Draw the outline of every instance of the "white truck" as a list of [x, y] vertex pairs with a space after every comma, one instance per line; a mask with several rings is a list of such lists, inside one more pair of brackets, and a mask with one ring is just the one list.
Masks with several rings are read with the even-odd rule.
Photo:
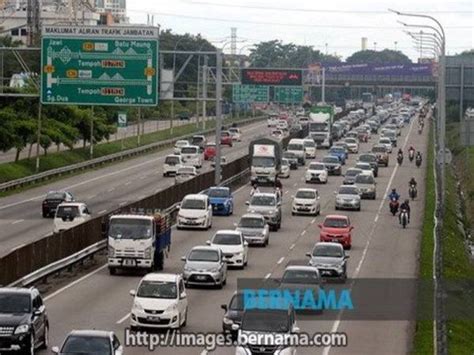
[[274, 184], [277, 176], [279, 175], [281, 167], [282, 149], [280, 141], [270, 138], [260, 138], [251, 142], [249, 146], [249, 154], [251, 161], [251, 183], [267, 183]]
[[332, 138], [330, 132], [330, 121], [331, 117], [330, 113], [320, 112], [316, 113], [310, 113], [310, 120], [308, 125], [309, 129], [309, 136], [314, 140], [317, 147], [320, 148], [330, 148], [332, 144]]
[[111, 216], [108, 223], [107, 235], [108, 239], [108, 266], [110, 274], [114, 275], [117, 269], [143, 269], [147, 271], [163, 270], [165, 254], [169, 250], [171, 242], [171, 219], [169, 215], [165, 215], [155, 214], [151, 215], [139, 214], [121, 214]]

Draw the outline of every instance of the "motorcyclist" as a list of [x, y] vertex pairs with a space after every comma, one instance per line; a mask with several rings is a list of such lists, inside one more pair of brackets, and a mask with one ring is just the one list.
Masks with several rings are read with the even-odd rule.
[[400, 148], [398, 151], [397, 155], [402, 157], [403, 159], [403, 150]]
[[415, 161], [420, 164], [421, 164], [422, 160], [422, 157], [421, 152], [418, 151], [416, 154]]
[[410, 161], [412, 161], [415, 155], [415, 150], [413, 146], [410, 146], [409, 151], [408, 149], [409, 157]]
[[407, 213], [408, 219], [408, 223], [410, 223], [410, 211], [409, 200], [407, 199], [401, 204], [400, 208], [399, 221], [401, 225], [401, 218], [403, 211], [406, 211]]
[[400, 198], [400, 193], [399, 195], [395, 188], [394, 187], [388, 197], [390, 201], [394, 200], [398, 202], [398, 201]]
[[250, 192], [250, 196], [252, 196], [256, 193], [257, 193], [261, 192], [259, 191], [257, 183], [253, 183], [252, 186], [252, 188]]
[[277, 194], [278, 194], [280, 199], [281, 199], [282, 195], [282, 189], [283, 187], [281, 181], [278, 179], [276, 179], [275, 182], [275, 190]]
[[415, 188], [417, 187], [417, 183], [414, 177], [412, 177], [409, 182], [409, 187], [414, 186]]

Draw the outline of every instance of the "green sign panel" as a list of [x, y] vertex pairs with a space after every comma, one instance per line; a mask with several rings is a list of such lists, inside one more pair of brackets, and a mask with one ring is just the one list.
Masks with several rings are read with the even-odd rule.
[[117, 123], [118, 127], [124, 128], [122, 127], [127, 127], [127, 114], [124, 112], [119, 112], [117, 115]]
[[312, 108], [311, 106], [310, 112], [315, 113], [325, 113], [330, 114], [331, 117], [334, 116], [334, 110], [333, 106], [313, 106]]
[[134, 106], [156, 106], [158, 102], [158, 29], [154, 27], [113, 27], [91, 26], [43, 26], [42, 33], [41, 60], [41, 103], [46, 104], [105, 105]]
[[274, 86], [274, 96], [273, 101], [277, 103], [290, 104], [297, 103], [301, 103], [304, 99], [304, 91], [302, 87], [288, 86]]
[[233, 87], [233, 103], [243, 103], [264, 102], [269, 102], [269, 87], [261, 85], [244, 85], [235, 84]]

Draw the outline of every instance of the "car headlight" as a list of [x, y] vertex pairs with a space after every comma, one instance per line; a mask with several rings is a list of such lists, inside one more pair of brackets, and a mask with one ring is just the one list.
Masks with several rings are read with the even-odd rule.
[[277, 213], [276, 212], [275, 210], [272, 210], [268, 212], [268, 215], [273, 216]]
[[144, 258], [147, 259], [151, 258], [151, 255], [152, 247], [149, 247], [145, 249], [144, 254]]
[[223, 323], [227, 325], [232, 325], [234, 322], [230, 319], [226, 317], [223, 318]]
[[184, 266], [184, 271], [187, 272], [193, 272], [194, 270], [194, 269], [188, 266]]
[[30, 327], [28, 324], [22, 324], [24, 325], [19, 325], [15, 330], [14, 334], [20, 334], [27, 333], [29, 331]]
[[244, 255], [244, 253], [242, 252], [238, 252], [240, 253], [236, 253], [235, 256], [238, 257], [243, 257]]
[[211, 268], [209, 271], [209, 272], [214, 273], [216, 273], [220, 271], [220, 267], [214, 267], [216, 268]]
[[115, 249], [111, 246], [109, 244], [108, 249], [108, 256], [110, 257], [114, 257], [115, 255]]
[[177, 310], [177, 304], [173, 304], [169, 306], [166, 310], [166, 312], [172, 312]]
[[138, 302], [134, 302], [133, 307], [135, 309], [139, 311], [143, 311], [144, 310], [143, 306], [139, 303]]

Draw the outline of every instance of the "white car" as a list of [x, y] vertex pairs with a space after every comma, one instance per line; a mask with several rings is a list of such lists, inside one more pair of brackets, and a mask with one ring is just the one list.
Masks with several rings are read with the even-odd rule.
[[185, 326], [187, 321], [188, 302], [183, 279], [180, 274], [157, 273], [148, 273], [139, 283], [137, 290], [130, 290], [130, 294], [134, 299], [130, 315], [130, 327], [133, 329], [142, 328], [170, 328], [177, 329]]
[[188, 180], [192, 179], [198, 175], [197, 169], [193, 166], [181, 166], [177, 171], [175, 177], [175, 184], [183, 183], [184, 182]]
[[327, 183], [328, 181], [328, 171], [324, 163], [318, 162], [311, 162], [308, 167], [305, 174], [305, 179], [306, 183], [318, 182], [323, 183]]
[[305, 138], [307, 139], [303, 139], [303, 142], [306, 155], [306, 158], [312, 159], [316, 158], [316, 149], [317, 151], [316, 145], [313, 139], [311, 138]]
[[346, 143], [348, 148], [349, 152], [356, 154], [357, 154], [359, 149], [359, 145], [357, 139], [353, 138], [345, 138], [344, 143]]
[[211, 240], [206, 242], [209, 246], [217, 247], [221, 250], [224, 256], [224, 260], [226, 261], [228, 266], [235, 266], [243, 269], [248, 263], [248, 242], [245, 241], [243, 236], [240, 231], [232, 230], [220, 230], [215, 234]]
[[299, 188], [296, 194], [293, 198], [292, 207], [292, 215], [300, 214], [319, 215], [321, 210], [320, 201], [320, 197], [318, 192], [316, 189], [306, 188]]
[[274, 130], [271, 132], [271, 136], [275, 138], [280, 139], [284, 138], [284, 134], [282, 130], [276, 129], [278, 130]]
[[164, 163], [163, 170], [163, 176], [165, 177], [171, 175], [171, 174], [176, 175], [179, 169], [183, 166], [182, 158], [180, 155], [172, 154], [174, 155], [170, 155], [166, 156]]
[[179, 140], [175, 142], [174, 149], [174, 154], [180, 154], [183, 147], [190, 146], [190, 145], [189, 141], [185, 140]]
[[373, 170], [370, 164], [369, 163], [361, 162], [357, 162], [357, 165], [356, 163], [355, 168], [360, 169], [362, 170], [362, 174], [367, 175], [371, 175], [374, 179], [374, 175]]
[[273, 117], [271, 117], [267, 119], [267, 126], [270, 127], [276, 127], [278, 121], [277, 118]]
[[279, 177], [284, 178], [289, 178], [290, 176], [290, 168], [289, 164], [288, 159], [283, 158], [282, 160], [281, 167], [279, 175]]
[[227, 130], [230, 132], [233, 141], [236, 141], [241, 142], [242, 140], [242, 135], [240, 129], [236, 127], [232, 127]]
[[86, 203], [72, 202], [68, 202], [59, 204], [56, 211], [53, 223], [54, 224], [53, 231], [54, 233], [58, 233], [76, 226], [87, 221], [91, 218], [91, 214], [87, 207]]
[[207, 195], [203, 194], [190, 194], [185, 196], [180, 205], [177, 217], [177, 229], [189, 228], [208, 229], [212, 227], [212, 206]]
[[282, 130], [290, 128], [289, 127], [288, 122], [285, 120], [279, 120], [277, 123], [276, 127], [279, 129], [283, 129]]
[[196, 167], [197, 168], [201, 168], [202, 166], [202, 155], [198, 146], [186, 146], [181, 149], [181, 154], [183, 163], [186, 163], [186, 165], [192, 165]]
[[392, 153], [393, 146], [392, 143], [391, 139], [387, 137], [381, 137], [378, 143], [385, 146], [387, 150], [388, 153]]

